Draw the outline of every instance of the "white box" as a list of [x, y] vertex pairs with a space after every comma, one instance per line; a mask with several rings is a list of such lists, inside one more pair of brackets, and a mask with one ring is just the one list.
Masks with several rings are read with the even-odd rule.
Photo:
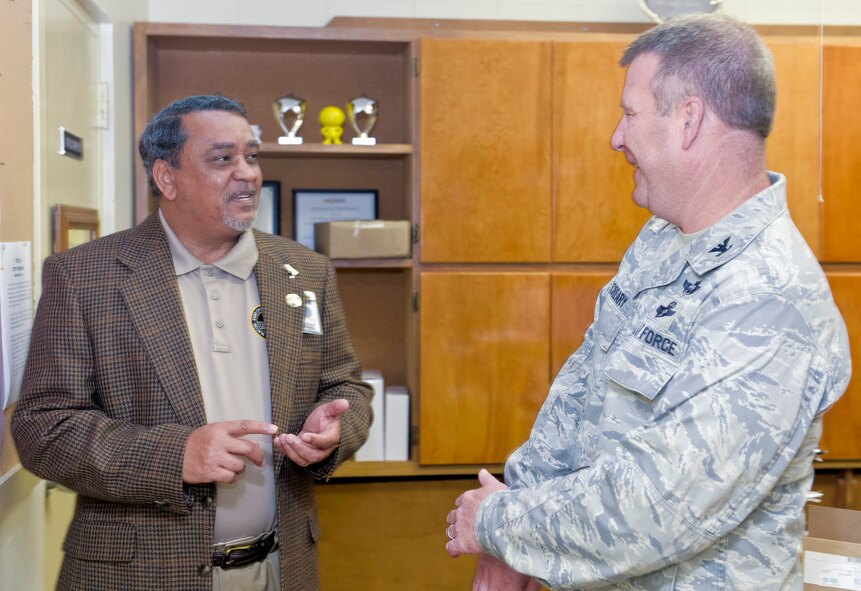
[[405, 461], [409, 459], [410, 437], [410, 426], [409, 395], [407, 389], [403, 386], [391, 386], [385, 389], [385, 461]]
[[385, 427], [385, 414], [384, 410], [385, 400], [384, 380], [380, 370], [365, 370], [362, 375], [362, 379], [370, 384], [374, 390], [374, 394], [371, 405], [374, 416], [366, 443], [357, 450], [354, 457], [356, 461], [383, 461], [385, 449], [384, 437]]
[[805, 591], [827, 591], [837, 589], [861, 590], [861, 515], [861, 511], [819, 506], [808, 506], [808, 530], [803, 542], [803, 573]]

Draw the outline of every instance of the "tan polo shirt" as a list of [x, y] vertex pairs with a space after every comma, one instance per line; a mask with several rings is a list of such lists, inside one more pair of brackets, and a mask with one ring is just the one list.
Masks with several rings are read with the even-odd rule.
[[[254, 268], [258, 258], [258, 250], [251, 230], [244, 232], [235, 246], [222, 259], [211, 265], [203, 264], [185, 248], [159, 212], [172, 255], [194, 354], [208, 423], [247, 418], [271, 423], [271, 398], [265, 332]], [[275, 491], [271, 436], [250, 435], [246, 438], [259, 442], [265, 459], [264, 467], [260, 468], [248, 461], [245, 469], [232, 484], [217, 484], [215, 531], [215, 543], [256, 535], [272, 529], [276, 520]]]

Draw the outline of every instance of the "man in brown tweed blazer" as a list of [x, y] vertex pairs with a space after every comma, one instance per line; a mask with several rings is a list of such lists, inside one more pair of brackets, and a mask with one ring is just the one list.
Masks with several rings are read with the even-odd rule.
[[[68, 536], [58, 588], [93, 591], [248, 589], [314, 590], [319, 587], [316, 547], [319, 531], [313, 488], [314, 478], [326, 478], [365, 441], [371, 418], [371, 388], [360, 380], [360, 369], [347, 332], [332, 267], [328, 260], [292, 241], [251, 230], [262, 178], [257, 158], [258, 147], [242, 105], [222, 96], [179, 99], [154, 117], [141, 138], [141, 152], [160, 210], [136, 227], [48, 258], [44, 264], [44, 289], [36, 316], [22, 393], [10, 425], [23, 465], [40, 477], [61, 483], [79, 494]], [[248, 545], [216, 540], [217, 515], [231, 515], [233, 529], [262, 520], [275, 529], [250, 533]], [[249, 507], [242, 498], [259, 480], [270, 498]], [[255, 311], [223, 306], [235, 289], [240, 302], [252, 298]], [[264, 408], [255, 416], [234, 416], [219, 408]], [[241, 371], [218, 372], [238, 362]]]

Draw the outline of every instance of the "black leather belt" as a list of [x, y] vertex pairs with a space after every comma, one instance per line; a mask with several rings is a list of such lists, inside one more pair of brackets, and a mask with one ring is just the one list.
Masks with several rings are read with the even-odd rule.
[[224, 569], [236, 568], [264, 560], [268, 554], [277, 548], [278, 541], [277, 530], [273, 530], [248, 543], [239, 543], [225, 546], [218, 551], [214, 551], [212, 555], [212, 566]]

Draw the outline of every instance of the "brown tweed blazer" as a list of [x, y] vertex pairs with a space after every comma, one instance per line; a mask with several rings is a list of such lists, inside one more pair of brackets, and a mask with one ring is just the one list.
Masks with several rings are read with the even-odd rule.
[[[44, 262], [43, 293], [36, 316], [21, 397], [10, 424], [23, 465], [38, 476], [61, 483], [79, 493], [75, 514], [64, 545], [65, 555], [58, 588], [78, 591], [211, 590], [210, 558], [216, 500], [214, 485], [183, 485], [182, 476], [183, 447], [192, 430], [206, 423], [204, 406], [170, 251], [156, 213], [140, 225], [51, 257]], [[281, 534], [281, 591], [319, 589], [316, 546], [319, 530], [313, 491], [314, 478], [325, 478], [364, 442], [371, 419], [371, 388], [360, 380], [360, 369], [345, 326], [333, 268], [326, 258], [286, 239], [254, 232], [260, 255], [255, 270], [267, 332], [273, 422], [288, 432], [297, 432], [315, 404], [339, 398], [350, 400], [350, 410], [342, 418], [342, 440], [336, 454], [323, 464], [300, 468], [276, 452], [278, 522]], [[315, 291], [323, 325], [323, 335], [303, 334], [304, 307], [287, 307], [285, 294]], [[300, 273], [292, 280], [283, 266], [288, 263]]]

